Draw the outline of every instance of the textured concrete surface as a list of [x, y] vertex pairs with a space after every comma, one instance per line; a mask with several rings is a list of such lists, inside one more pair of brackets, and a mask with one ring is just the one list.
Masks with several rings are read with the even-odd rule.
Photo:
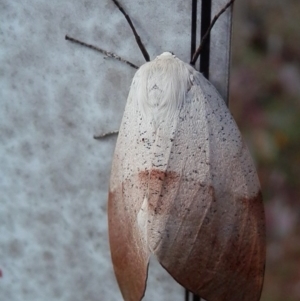
[[[114, 52], [138, 65], [145, 63], [130, 29], [123, 16], [110, 0], [63, 1], [55, 0], [51, 1], [33, 0], [18, 1], [0, 0], [0, 144], [0, 299], [12, 301], [77, 301], [122, 300], [114, 277], [109, 252], [107, 232], [106, 202], [110, 168], [116, 137], [112, 136], [99, 141], [94, 140], [93, 136], [118, 129], [125, 104], [130, 83], [135, 70], [117, 61], [105, 59], [103, 55], [63, 40], [66, 34]], [[181, 59], [188, 62], [190, 54], [190, 17], [191, 1], [171, 0], [161, 1], [121, 0], [130, 14], [152, 58], [164, 51], [172, 51]], [[145, 300], [183, 301], [184, 291], [157, 263], [150, 267], [149, 284]]]
[[[97, 141], [92, 136], [118, 129], [125, 104], [130, 83], [135, 70], [119, 62], [104, 58], [103, 55], [63, 40], [66, 34], [115, 52], [139, 65], [144, 61], [125, 19], [110, 0], [65, 1], [16, 1], [0, 0], [1, 39], [0, 56], [0, 97], [1, 101], [0, 122], [0, 191], [0, 299], [12, 301], [85, 300], [122, 300], [114, 277], [109, 252], [107, 232], [106, 201], [110, 167], [116, 136]], [[167, 11], [160, 2], [126, 1], [125, 6], [131, 14], [152, 58], [166, 50], [174, 51], [182, 59], [189, 60], [190, 30], [190, 2], [164, 1], [165, 6], [169, 7]], [[182, 300], [184, 291], [156, 264], [152, 269], [146, 300]]]

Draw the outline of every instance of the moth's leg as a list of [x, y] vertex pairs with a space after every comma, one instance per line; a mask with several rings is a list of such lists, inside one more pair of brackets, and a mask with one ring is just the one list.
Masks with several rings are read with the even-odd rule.
[[193, 67], [194, 66], [202, 50], [205, 43], [206, 42], [211, 30], [218, 19], [226, 10], [229, 7], [233, 4], [235, 0], [230, 0], [219, 12], [217, 15], [215, 15], [210, 25], [202, 39], [199, 46], [194, 54], [190, 63]]
[[126, 19], [133, 32], [134, 35], [137, 43], [144, 57], [147, 62], [150, 61], [150, 57], [144, 45], [141, 40], [141, 39], [136, 30], [131, 20], [130, 16], [126, 13], [124, 9], [117, 0], [112, 0], [122, 13]]
[[99, 135], [94, 135], [93, 138], [98, 140], [99, 138], [99, 140], [105, 138], [109, 136], [114, 135], [119, 133], [119, 131], [111, 131], [113, 132], [109, 132]]
[[124, 59], [116, 54], [102, 49], [96, 46], [89, 44], [68, 36], [67, 34], [65, 37], [65, 39], [72, 42], [99, 52], [103, 54], [108, 57], [118, 60], [128, 65], [133, 68], [138, 69], [139, 67], [129, 61]]

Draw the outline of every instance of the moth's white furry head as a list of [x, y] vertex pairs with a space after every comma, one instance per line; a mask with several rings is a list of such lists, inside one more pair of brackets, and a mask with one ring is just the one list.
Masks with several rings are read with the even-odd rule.
[[136, 100], [143, 116], [151, 122], [153, 122], [155, 128], [157, 128], [161, 122], [168, 119], [172, 119], [179, 113], [181, 105], [185, 100], [186, 94], [190, 87], [191, 83], [190, 81], [191, 67], [169, 52], [165, 52], [160, 55], [150, 62], [146, 63], [140, 67], [133, 79], [131, 91], [131, 97]]

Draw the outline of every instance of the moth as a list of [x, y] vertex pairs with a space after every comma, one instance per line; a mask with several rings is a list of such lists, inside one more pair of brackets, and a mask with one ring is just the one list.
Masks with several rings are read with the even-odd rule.
[[[208, 301], [259, 301], [263, 282], [265, 259], [265, 220], [260, 185], [253, 161], [239, 130], [224, 101], [212, 84], [190, 65], [182, 61], [170, 52], [164, 52], [153, 60], [142, 65], [136, 73], [132, 81], [116, 145], [111, 173], [108, 203], [109, 237], [112, 260], [116, 277], [123, 297], [125, 301], [141, 301], [145, 292], [149, 260], [151, 253], [177, 282], [193, 293], [204, 298]], [[113, 0], [132, 27], [130, 19], [117, 0]]]

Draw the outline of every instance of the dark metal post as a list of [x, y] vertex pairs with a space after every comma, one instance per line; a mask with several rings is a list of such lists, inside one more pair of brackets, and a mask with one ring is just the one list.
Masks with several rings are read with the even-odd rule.
[[[228, 106], [228, 101], [230, 58], [231, 33], [232, 23], [232, 8], [229, 8], [215, 25], [202, 51], [198, 66], [196, 63], [196, 68], [215, 85], [221, 95]], [[191, 34], [191, 58], [195, 50], [196, 44], [197, 28], [200, 27], [200, 41], [208, 29], [208, 28], [214, 15], [225, 5], [228, 0], [202, 0], [200, 4], [197, 5], [197, 0], [192, 0]], [[204, 300], [186, 290], [185, 293], [185, 301], [204, 301]], [[197, 26], [197, 15], [201, 14], [200, 22], [201, 22], [200, 26]]]

